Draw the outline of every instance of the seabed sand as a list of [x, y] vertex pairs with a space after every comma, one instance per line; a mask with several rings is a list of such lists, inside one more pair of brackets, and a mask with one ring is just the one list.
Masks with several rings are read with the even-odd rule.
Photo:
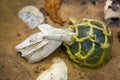
[[[64, 21], [71, 17], [79, 19], [86, 18], [91, 18], [100, 20], [106, 23], [106, 25], [110, 27], [112, 29], [113, 33], [113, 47], [111, 53], [112, 57], [108, 63], [102, 65], [101, 67], [96, 69], [92, 69], [81, 67], [75, 63], [70, 60], [67, 54], [65, 47], [62, 46], [60, 47], [49, 56], [43, 60], [37, 63], [33, 64], [29, 64], [25, 59], [21, 57], [19, 53], [16, 51], [15, 46], [21, 42], [25, 39], [30, 35], [34, 33], [39, 31], [38, 29], [30, 30], [26, 24], [18, 18], [17, 14], [20, 9], [27, 5], [33, 5], [40, 9], [40, 8], [44, 6], [44, 0], [0, 0], [0, 80], [36, 80], [36, 79], [40, 73], [41, 73], [47, 69], [52, 65], [52, 58], [59, 57], [64, 60], [66, 64], [68, 67], [68, 80], [120, 80], [120, 42], [118, 42], [117, 36], [117, 32], [120, 31], [120, 29], [117, 25], [113, 24], [112, 25], [108, 25], [104, 19], [104, 15], [103, 11], [104, 5], [106, 0], [104, 0], [96, 6], [92, 5], [89, 0], [85, 5], [81, 5], [81, 1], [83, 0], [70, 0], [61, 6], [60, 10], [60, 14]], [[57, 27], [61, 27], [59, 25], [54, 23], [48, 19], [48, 21], [47, 22], [52, 25]]]

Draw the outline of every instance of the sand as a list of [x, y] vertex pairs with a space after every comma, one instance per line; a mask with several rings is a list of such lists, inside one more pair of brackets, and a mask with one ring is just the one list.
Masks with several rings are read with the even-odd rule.
[[[86, 18], [90, 18], [97, 19], [102, 21], [112, 30], [113, 34], [113, 45], [111, 53], [111, 59], [104, 64], [100, 67], [96, 69], [92, 69], [84, 67], [82, 67], [71, 61], [71, 60], [68, 55], [64, 46], [61, 46], [49, 56], [41, 61], [37, 63], [31, 64], [27, 62], [27, 60], [20, 56], [22, 55], [16, 51], [15, 46], [21, 42], [25, 39], [30, 35], [34, 33], [39, 31], [38, 29], [30, 30], [27, 25], [18, 18], [17, 14], [19, 10], [23, 7], [27, 5], [33, 5], [40, 9], [42, 7], [44, 7], [44, 0], [0, 0], [0, 80], [36, 80], [37, 76], [45, 70], [49, 68], [52, 64], [52, 58], [59, 57], [64, 60], [68, 68], [68, 80], [120, 80], [120, 43], [118, 40], [117, 36], [117, 32], [120, 31], [120, 28], [115, 24], [108, 25], [108, 24], [104, 19], [103, 6], [104, 8], [105, 2], [107, 0], [104, 0], [100, 3], [95, 6], [88, 1], [87, 2], [85, 5], [82, 5], [81, 2], [83, 0], [68, 0], [68, 2], [62, 4], [60, 10], [60, 14], [63, 19], [67, 21], [70, 18], [75, 18], [79, 20], [79, 19]], [[59, 25], [54, 23], [49, 19], [48, 18], [48, 23], [56, 27], [62, 27]]]

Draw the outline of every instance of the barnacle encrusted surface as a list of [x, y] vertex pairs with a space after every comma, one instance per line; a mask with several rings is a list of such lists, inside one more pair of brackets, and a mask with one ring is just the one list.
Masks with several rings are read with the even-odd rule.
[[106, 57], [109, 52], [111, 45], [111, 32], [107, 30], [107, 27], [101, 22], [97, 20], [89, 19], [84, 19], [80, 20], [78, 24], [71, 26], [71, 27], [74, 31], [77, 34], [73, 36], [72, 35], [73, 41], [71, 45], [65, 45], [67, 49], [67, 51], [71, 59], [75, 62], [81, 65], [91, 67], [96, 67], [102, 64], [104, 61]]

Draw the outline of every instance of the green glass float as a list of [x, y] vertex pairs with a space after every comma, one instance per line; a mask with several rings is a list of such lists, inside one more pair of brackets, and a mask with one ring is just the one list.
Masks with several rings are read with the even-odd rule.
[[80, 20], [77, 24], [75, 24], [72, 26], [71, 27], [76, 34], [73, 37], [72, 35], [72, 40], [70, 45], [66, 44], [65, 45], [66, 49], [67, 47], [67, 52], [72, 60], [82, 66], [87, 66], [92, 68], [100, 66], [103, 62], [104, 64], [105, 58], [106, 60], [110, 52], [112, 41], [111, 33], [103, 23], [97, 20], [91, 19], [84, 19]]

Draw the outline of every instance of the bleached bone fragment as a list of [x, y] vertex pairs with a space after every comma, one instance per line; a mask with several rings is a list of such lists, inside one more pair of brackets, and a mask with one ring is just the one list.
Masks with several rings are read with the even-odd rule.
[[24, 48], [37, 43], [43, 40], [43, 36], [42, 32], [38, 32], [34, 34], [33, 34], [30, 36], [25, 40], [23, 42], [16, 46], [17, 51], [18, 50], [22, 48]]
[[[108, 20], [112, 20], [113, 19], [114, 20], [118, 20], [119, 25], [120, 23], [120, 0], [107, 0], [104, 8], [105, 19]], [[115, 22], [117, 21], [113, 21]]]
[[[74, 35], [75, 35], [75, 32], [74, 34], [70, 28], [65, 29], [61, 29], [55, 28], [47, 24], [42, 24], [37, 27], [45, 34], [44, 37], [48, 39], [56, 40], [64, 42], [65, 41], [70, 41], [71, 40], [71, 36]], [[45, 27], [46, 26], [48, 27]]]
[[53, 60], [54, 64], [47, 70], [43, 72], [43, 73], [38, 76], [37, 80], [67, 80], [67, 67], [63, 60], [62, 60], [59, 58], [54, 58]]
[[63, 42], [52, 40], [50, 40], [49, 43], [42, 48], [39, 49], [35, 51], [31, 57], [29, 58], [28, 62], [31, 63], [37, 62], [43, 59], [48, 56], [59, 47], [62, 43]]
[[41, 48], [48, 44], [49, 40], [46, 39], [41, 42], [39, 42], [33, 45], [31, 45], [27, 47], [20, 49], [17, 50], [23, 54], [21, 55], [27, 59], [29, 59], [35, 52], [36, 51]]
[[71, 39], [71, 35], [74, 35], [74, 33], [73, 33], [68, 29], [58, 29], [51, 26], [47, 24], [42, 24], [37, 27], [39, 28], [41, 32], [39, 32], [35, 33], [30, 36], [25, 40], [21, 43], [16, 46], [17, 51], [21, 52], [23, 57], [24, 57], [29, 60], [27, 61], [31, 63], [37, 62], [43, 59], [48, 56], [60, 46], [64, 41], [68, 41], [68, 43]]
[[40, 10], [35, 7], [36, 6], [28, 5], [30, 6], [26, 6], [21, 9], [18, 14], [19, 18], [28, 25], [30, 29], [34, 29], [36, 27], [44, 21], [44, 17], [43, 14], [39, 11]]

